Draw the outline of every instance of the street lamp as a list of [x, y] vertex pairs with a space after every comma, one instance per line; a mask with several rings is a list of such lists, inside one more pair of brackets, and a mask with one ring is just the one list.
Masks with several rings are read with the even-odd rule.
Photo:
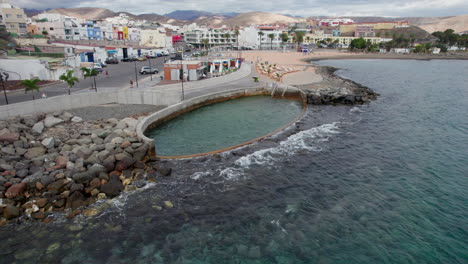
[[[9, 75], [8, 73], [4, 72], [2, 73], [4, 74], [0, 73], [0, 80], [2, 83], [4, 94], [4, 95], [6, 102], [7, 106], [9, 104], [6, 92], [5, 83], [6, 82], [7, 82]], [[6, 77], [3, 77], [4, 76]]]
[[136, 83], [137, 89], [139, 87], [138, 84], [138, 77], [137, 72], [136, 59], [134, 62], [135, 75], [136, 79]]
[[182, 81], [181, 83], [182, 91], [182, 101], [184, 101], [184, 72], [183, 65], [182, 60], [183, 62], [183, 56], [184, 52], [182, 49], [181, 53], [182, 51], [182, 57], [181, 55], [180, 63], [182, 74], [182, 79], [181, 77]]
[[152, 82], [153, 78], [152, 77], [153, 73], [151, 65], [151, 57], [148, 58], [150, 70], [150, 79]]

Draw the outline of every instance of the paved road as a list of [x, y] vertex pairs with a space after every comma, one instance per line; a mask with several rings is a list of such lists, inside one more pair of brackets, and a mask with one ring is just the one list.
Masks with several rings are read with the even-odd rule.
[[[105, 68], [104, 69], [103, 73], [99, 74], [96, 78], [97, 87], [98, 91], [106, 91], [122, 89], [130, 86], [130, 80], [135, 80], [135, 62], [121, 62], [118, 64], [112, 64]], [[37, 92], [25, 94], [23, 90], [14, 92], [7, 93], [9, 104], [33, 100], [33, 94], [36, 99], [40, 99], [43, 92], [49, 97], [67, 94], [68, 92], [68, 86], [64, 83], [41, 88], [39, 93]], [[91, 85], [91, 78], [81, 79], [79, 80], [81, 81], [72, 88], [72, 93], [83, 92], [89, 92]], [[164, 59], [169, 57], [160, 57], [158, 58], [151, 59], [151, 66], [157, 68], [162, 74]], [[146, 75], [142, 75], [137, 73], [139, 82], [144, 82], [150, 79], [150, 76]], [[136, 62], [137, 71], [139, 71], [142, 66], [149, 66], [149, 61], [140, 62]], [[0, 104], [5, 106], [6, 102], [2, 92], [0, 95]], [[109, 78], [106, 78], [105, 71], [109, 71]], [[159, 75], [153, 75], [153, 78], [159, 78]]]

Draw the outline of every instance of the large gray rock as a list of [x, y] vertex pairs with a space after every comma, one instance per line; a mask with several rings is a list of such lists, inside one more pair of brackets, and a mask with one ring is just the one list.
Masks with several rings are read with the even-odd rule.
[[83, 119], [77, 116], [74, 117], [70, 120], [75, 123], [78, 123], [83, 122]]
[[41, 156], [45, 154], [46, 153], [46, 149], [42, 147], [35, 147], [28, 149], [28, 151], [23, 155], [28, 159], [33, 159]]
[[136, 128], [136, 125], [137, 127], [139, 121], [133, 118], [129, 117], [125, 118], [121, 120], [126, 124], [128, 128]]
[[49, 149], [53, 148], [55, 144], [55, 141], [53, 137], [47, 137], [49, 138], [45, 138], [41, 143], [43, 146]]
[[44, 121], [44, 123], [45, 127], [49, 128], [61, 123], [65, 121], [63, 120], [62, 119], [51, 116], [47, 116]]
[[3, 147], [2, 149], [1, 147], [1, 151], [6, 154], [9, 155], [15, 155], [16, 153], [15, 149], [12, 147]]
[[40, 121], [42, 122], [39, 122], [33, 125], [32, 129], [33, 133], [37, 134], [38, 135], [42, 133], [45, 127], [44, 122]]
[[39, 117], [35, 115], [33, 116], [27, 116], [23, 118], [23, 123], [28, 126], [33, 126], [36, 122], [37, 124], [38, 118]]
[[113, 197], [119, 195], [120, 193], [124, 188], [123, 184], [122, 183], [117, 175], [112, 175], [110, 178], [109, 182], [101, 186], [101, 191], [107, 195], [109, 197]]

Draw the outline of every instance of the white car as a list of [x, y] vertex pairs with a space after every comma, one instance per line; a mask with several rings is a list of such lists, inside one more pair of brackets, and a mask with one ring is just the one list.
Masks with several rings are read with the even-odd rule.
[[149, 67], [150, 66], [145, 66], [141, 68], [140, 71], [141, 74], [155, 74], [159, 72], [158, 69]]

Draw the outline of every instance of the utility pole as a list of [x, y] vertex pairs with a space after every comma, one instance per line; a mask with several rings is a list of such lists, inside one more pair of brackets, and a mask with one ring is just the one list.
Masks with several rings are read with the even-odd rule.
[[136, 79], [136, 83], [137, 89], [139, 87], [138, 84], [138, 77], [137, 72], [136, 59], [134, 62], [135, 75]]

